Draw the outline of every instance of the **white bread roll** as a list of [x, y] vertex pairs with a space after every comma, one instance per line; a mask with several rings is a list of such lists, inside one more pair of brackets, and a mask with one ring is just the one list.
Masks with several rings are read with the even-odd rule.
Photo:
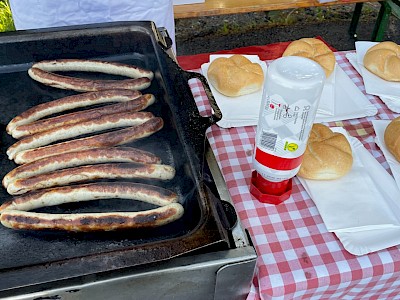
[[311, 59], [320, 64], [325, 73], [327, 79], [333, 71], [336, 63], [335, 57], [333, 52], [325, 43], [318, 39], [314, 38], [303, 38], [298, 40], [291, 42], [284, 52], [282, 56], [299, 56]]
[[223, 57], [217, 58], [210, 63], [207, 74], [209, 82], [222, 94], [231, 97], [235, 97], [253, 93], [261, 89], [264, 81], [264, 74], [261, 66], [257, 63], [253, 63], [248, 59], [241, 55], [233, 55], [229, 58]]
[[348, 173], [352, 167], [353, 162], [352, 149], [344, 134], [332, 132], [330, 128], [321, 124], [314, 124], [311, 130], [306, 150], [304, 154], [300, 169], [297, 175], [306, 179], [323, 180], [333, 180], [341, 177]]
[[391, 154], [400, 162], [400, 116], [392, 120], [388, 125], [385, 130], [384, 134], [384, 138], [385, 144]]
[[385, 41], [378, 44], [368, 49], [364, 57], [363, 61], [364, 67], [374, 74], [385, 80], [399, 82], [400, 80], [400, 46], [393, 42], [389, 41]]

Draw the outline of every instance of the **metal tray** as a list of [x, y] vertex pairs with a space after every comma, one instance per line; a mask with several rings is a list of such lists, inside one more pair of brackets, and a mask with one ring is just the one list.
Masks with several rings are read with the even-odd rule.
[[[123, 22], [4, 33], [0, 35], [0, 121], [1, 131], [0, 174], [1, 178], [17, 165], [7, 159], [5, 151], [15, 140], [5, 132], [5, 125], [16, 115], [37, 104], [70, 95], [75, 92], [48, 87], [34, 81], [27, 75], [27, 69], [36, 61], [60, 58], [87, 58], [121, 62], [140, 66], [152, 70], [156, 75], [149, 89], [142, 92], [155, 94], [156, 103], [146, 109], [163, 118], [165, 124], [162, 130], [150, 137], [128, 145], [151, 151], [161, 157], [164, 163], [173, 165], [177, 171], [176, 177], [170, 182], [156, 184], [176, 191], [181, 197], [180, 203], [185, 207], [185, 214], [180, 220], [156, 229], [136, 230], [106, 233], [90, 233], [13, 231], [0, 225], [0, 297], [2, 291], [84, 275], [150, 263], [171, 258], [210, 245], [219, 244], [223, 247], [229, 247], [229, 234], [224, 223], [224, 217], [220, 210], [220, 203], [209, 191], [203, 180], [205, 129], [220, 119], [220, 114], [205, 80], [200, 74], [183, 71], [165, 51], [168, 47], [153, 22]], [[213, 105], [215, 113], [207, 117], [200, 117], [188, 84], [190, 78], [196, 78], [202, 81]], [[116, 200], [71, 204], [45, 210], [52, 212], [77, 212], [89, 210], [132, 209], [132, 202], [128, 208]], [[4, 189], [0, 190], [0, 204], [12, 198]], [[149, 204], [134, 203], [133, 211], [150, 208]]]

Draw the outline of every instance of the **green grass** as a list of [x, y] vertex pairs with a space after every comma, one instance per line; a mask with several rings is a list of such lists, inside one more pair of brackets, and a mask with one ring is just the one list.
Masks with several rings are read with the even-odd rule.
[[1, 0], [0, 3], [0, 32], [13, 31], [15, 30], [14, 21], [13, 23], [12, 15], [8, 0]]

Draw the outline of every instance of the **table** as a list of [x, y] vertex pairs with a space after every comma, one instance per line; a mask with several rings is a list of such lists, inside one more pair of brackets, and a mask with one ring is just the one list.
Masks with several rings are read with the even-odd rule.
[[[333, 233], [328, 232], [313, 202], [296, 177], [291, 198], [277, 206], [260, 203], [248, 192], [252, 168], [252, 156], [256, 129], [254, 126], [224, 129], [214, 125], [207, 131], [207, 137], [222, 173], [231, 197], [242, 223], [249, 231], [258, 255], [257, 265], [248, 299], [400, 299], [400, 251], [398, 246], [362, 256], [355, 256], [347, 252]], [[365, 147], [384, 167], [390, 173], [389, 167], [381, 151], [374, 142], [374, 130], [370, 121], [377, 119], [392, 119], [399, 115], [389, 110], [378, 97], [367, 95], [368, 99], [378, 108], [378, 114], [372, 117], [327, 123], [330, 126], [343, 126], [351, 136], [357, 137]], [[364, 94], [365, 92], [362, 79], [346, 58], [346, 52], [335, 52], [337, 62]], [[210, 115], [210, 107], [202, 87], [198, 81], [191, 81], [190, 85], [200, 112], [204, 115]]]
[[367, 2], [376, 2], [380, 0], [345, 0], [323, 1], [321, 3], [317, 0], [241, 0], [206, 0], [202, 3], [198, 3], [181, 5], [174, 5], [174, 15], [175, 19], [198, 17], [243, 13], [254, 12], [280, 10], [322, 6], [343, 5]]

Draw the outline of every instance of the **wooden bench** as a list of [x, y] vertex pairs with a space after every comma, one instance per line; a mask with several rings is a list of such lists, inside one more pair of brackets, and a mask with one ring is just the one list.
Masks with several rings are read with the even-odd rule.
[[356, 38], [356, 31], [363, 3], [366, 2], [379, 2], [381, 5], [380, 15], [385, 17], [378, 17], [376, 22], [374, 31], [370, 40], [377, 41], [381, 41], [387, 26], [387, 19], [390, 14], [392, 9], [391, 6], [386, 5], [386, 1], [372, 0], [341, 0], [322, 3], [318, 2], [318, 0], [205, 0], [205, 2], [201, 3], [181, 5], [174, 6], [174, 15], [175, 19], [189, 18], [221, 15], [265, 11], [282, 10], [299, 8], [341, 5], [356, 4], [349, 30], [349, 33]]

